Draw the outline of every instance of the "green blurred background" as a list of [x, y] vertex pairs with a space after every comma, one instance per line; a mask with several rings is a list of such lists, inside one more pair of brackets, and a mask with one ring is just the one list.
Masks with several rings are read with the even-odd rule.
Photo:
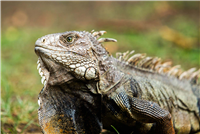
[[36, 67], [37, 57], [34, 52], [34, 42], [40, 37], [47, 34], [72, 30], [84, 30], [88, 31], [95, 30], [105, 30], [108, 32], [103, 36], [117, 39], [118, 43], [105, 43], [105, 47], [113, 54], [117, 51], [124, 52], [128, 50], [135, 50], [136, 53], [146, 53], [150, 56], [157, 56], [166, 61], [171, 60], [175, 64], [181, 64], [183, 69], [188, 69], [192, 67], [200, 68], [199, 39], [199, 20], [200, 18], [199, 1], [189, 2], [185, 1], [173, 2], [149, 2], [145, 1], [139, 2], [92, 2], [7, 2], [3, 1], [1, 4], [1, 87], [1, 133], [40, 133], [40, 128], [38, 124], [37, 113], [38, 106], [37, 101], [37, 97], [42, 87]]

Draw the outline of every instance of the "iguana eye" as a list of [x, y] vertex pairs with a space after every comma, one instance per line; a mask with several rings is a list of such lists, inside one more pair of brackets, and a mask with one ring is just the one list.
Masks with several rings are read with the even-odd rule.
[[61, 45], [63, 42], [63, 45], [69, 45], [73, 43], [77, 38], [78, 36], [75, 34], [74, 34], [70, 33], [72, 34], [61, 35], [59, 38]]
[[73, 36], [69, 36], [66, 38], [67, 42], [71, 42], [75, 39], [74, 38]]

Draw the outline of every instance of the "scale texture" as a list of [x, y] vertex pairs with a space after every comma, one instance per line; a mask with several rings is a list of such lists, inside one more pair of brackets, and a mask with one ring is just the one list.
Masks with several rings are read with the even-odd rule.
[[133, 54], [134, 51], [116, 54], [116, 58], [112, 57], [104, 47], [102, 42], [116, 42], [116, 40], [111, 38], [100, 38], [106, 31], [93, 32], [75, 31], [69, 31], [62, 33], [49, 34], [38, 39], [35, 44], [35, 51], [38, 57], [38, 68], [41, 79], [44, 86], [39, 94], [38, 101], [39, 107], [38, 112], [40, 125], [44, 134], [52, 133], [89, 134], [94, 134], [101, 133], [102, 129], [106, 129], [114, 132], [113, 126], [119, 133], [146, 134], [186, 134], [199, 133], [200, 129], [199, 106], [200, 108], [200, 85], [198, 82], [200, 70], [192, 68], [184, 72], [179, 65], [173, 67], [170, 62], [164, 62], [156, 57], [149, 57], [144, 54]]

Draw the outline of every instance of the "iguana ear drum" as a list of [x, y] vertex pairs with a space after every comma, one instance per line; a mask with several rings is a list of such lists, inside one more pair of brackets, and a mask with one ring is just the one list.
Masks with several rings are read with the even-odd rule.
[[90, 68], [87, 68], [85, 72], [85, 76], [84, 76], [86, 80], [89, 80], [97, 78], [98, 76], [97, 70], [93, 67], [88, 67]]

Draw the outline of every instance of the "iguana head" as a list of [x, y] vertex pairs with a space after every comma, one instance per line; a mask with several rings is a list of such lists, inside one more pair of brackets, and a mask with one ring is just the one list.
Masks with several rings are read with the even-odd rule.
[[107, 55], [108, 53], [100, 43], [103, 42], [107, 41], [111, 41], [115, 42], [117, 40], [106, 38], [102, 38], [98, 40], [96, 39], [98, 38], [105, 33], [105, 31], [95, 32], [91, 33], [83, 31], [81, 32], [73, 31], [69, 31], [69, 32], [50, 34], [42, 37], [37, 40], [35, 44], [35, 51], [38, 56], [39, 56], [38, 65], [39, 72], [42, 77], [42, 81], [47, 81], [51, 75], [51, 71], [58, 72], [60, 68], [62, 71], [60, 75], [63, 74], [72, 73], [74, 77], [83, 80], [87, 80], [98, 79], [98, 55]]

